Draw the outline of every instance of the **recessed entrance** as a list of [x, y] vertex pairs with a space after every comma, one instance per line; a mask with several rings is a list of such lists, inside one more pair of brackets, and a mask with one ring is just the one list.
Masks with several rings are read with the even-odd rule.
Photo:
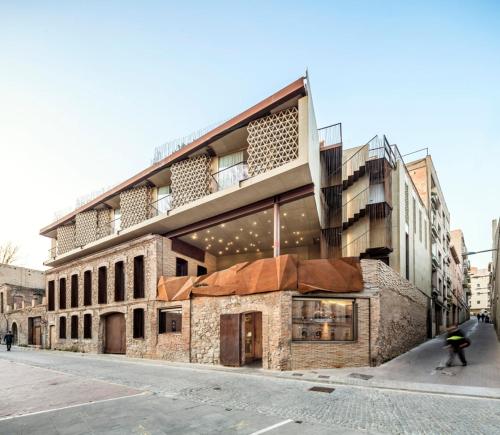
[[19, 344], [18, 343], [18, 331], [17, 324], [15, 323], [12, 324], [13, 343], [15, 345]]
[[125, 327], [125, 317], [123, 313], [112, 313], [104, 316], [104, 353], [119, 354], [126, 354], [126, 345], [125, 336], [126, 332]]
[[262, 312], [248, 312], [250, 313], [226, 314], [222, 314], [220, 318], [220, 363], [227, 366], [256, 365], [262, 361]]

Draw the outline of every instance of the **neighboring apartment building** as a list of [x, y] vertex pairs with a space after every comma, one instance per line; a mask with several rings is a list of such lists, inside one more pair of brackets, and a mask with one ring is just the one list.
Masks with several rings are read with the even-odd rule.
[[492, 222], [492, 261], [490, 264], [490, 278], [491, 300], [491, 316], [498, 336], [500, 339], [500, 219], [494, 219]]
[[433, 335], [438, 334], [446, 330], [448, 322], [448, 313], [451, 309], [450, 301], [452, 296], [452, 280], [450, 272], [451, 257], [450, 252], [451, 237], [450, 232], [450, 217], [446, 203], [431, 156], [429, 155], [424, 158], [408, 163], [407, 167], [427, 211], [431, 229], [431, 250], [432, 272], [431, 284], [432, 288], [432, 323]]
[[[425, 339], [430, 279], [430, 242], [428, 218], [396, 148], [377, 137], [357, 152], [343, 151], [340, 124], [317, 130], [307, 78], [300, 79], [197, 139], [170, 151], [163, 159], [41, 230], [51, 241], [46, 277], [48, 342], [52, 348], [115, 353], [172, 360], [237, 365], [253, 359], [261, 359], [264, 367], [281, 369], [376, 364], [393, 357]], [[355, 255], [364, 259], [353, 263], [331, 259]], [[358, 191], [368, 200], [364, 204], [353, 200]], [[239, 273], [247, 278], [238, 282]], [[245, 276], [245, 270], [257, 271]], [[247, 294], [241, 288], [250, 285]]]
[[491, 302], [490, 273], [489, 269], [483, 269], [475, 267], [471, 267], [471, 277], [470, 313], [474, 314], [483, 313], [490, 313], [491, 309]]
[[43, 304], [44, 300], [45, 277], [43, 272], [36, 270], [12, 265], [0, 264], [0, 339], [2, 339], [6, 332], [10, 330], [14, 336], [14, 343], [42, 345], [43, 333], [41, 323], [42, 314], [46, 312]]
[[470, 266], [469, 261], [466, 256], [467, 250], [464, 238], [463, 233], [460, 229], [451, 231], [451, 239], [450, 252], [452, 259], [450, 266], [450, 272], [452, 284], [451, 287], [452, 292], [451, 299], [448, 300], [451, 305], [448, 314], [448, 325], [452, 325], [459, 324], [469, 319], [470, 274], [469, 270]]

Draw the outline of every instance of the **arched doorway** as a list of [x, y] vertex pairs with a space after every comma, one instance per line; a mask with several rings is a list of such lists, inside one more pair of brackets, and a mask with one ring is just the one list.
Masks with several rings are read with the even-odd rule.
[[18, 328], [16, 323], [14, 322], [12, 325], [13, 343], [13, 345], [17, 345], [18, 343]]
[[118, 313], [114, 312], [103, 317], [104, 329], [104, 353], [119, 354], [126, 354], [126, 338], [125, 317], [123, 313]]

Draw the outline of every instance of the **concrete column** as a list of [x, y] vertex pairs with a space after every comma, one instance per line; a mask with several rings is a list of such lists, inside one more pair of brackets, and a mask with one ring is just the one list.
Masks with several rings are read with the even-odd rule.
[[274, 243], [273, 242], [274, 250], [274, 257], [276, 257], [280, 255], [280, 206], [277, 202], [274, 205], [274, 212], [273, 221], [274, 227], [273, 229], [274, 233], [273, 237]]

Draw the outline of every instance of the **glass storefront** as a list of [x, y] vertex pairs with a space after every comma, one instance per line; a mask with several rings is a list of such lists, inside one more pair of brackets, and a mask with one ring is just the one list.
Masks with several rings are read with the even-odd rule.
[[354, 299], [314, 298], [293, 298], [292, 305], [292, 337], [293, 341], [352, 341], [355, 339], [354, 316]]

